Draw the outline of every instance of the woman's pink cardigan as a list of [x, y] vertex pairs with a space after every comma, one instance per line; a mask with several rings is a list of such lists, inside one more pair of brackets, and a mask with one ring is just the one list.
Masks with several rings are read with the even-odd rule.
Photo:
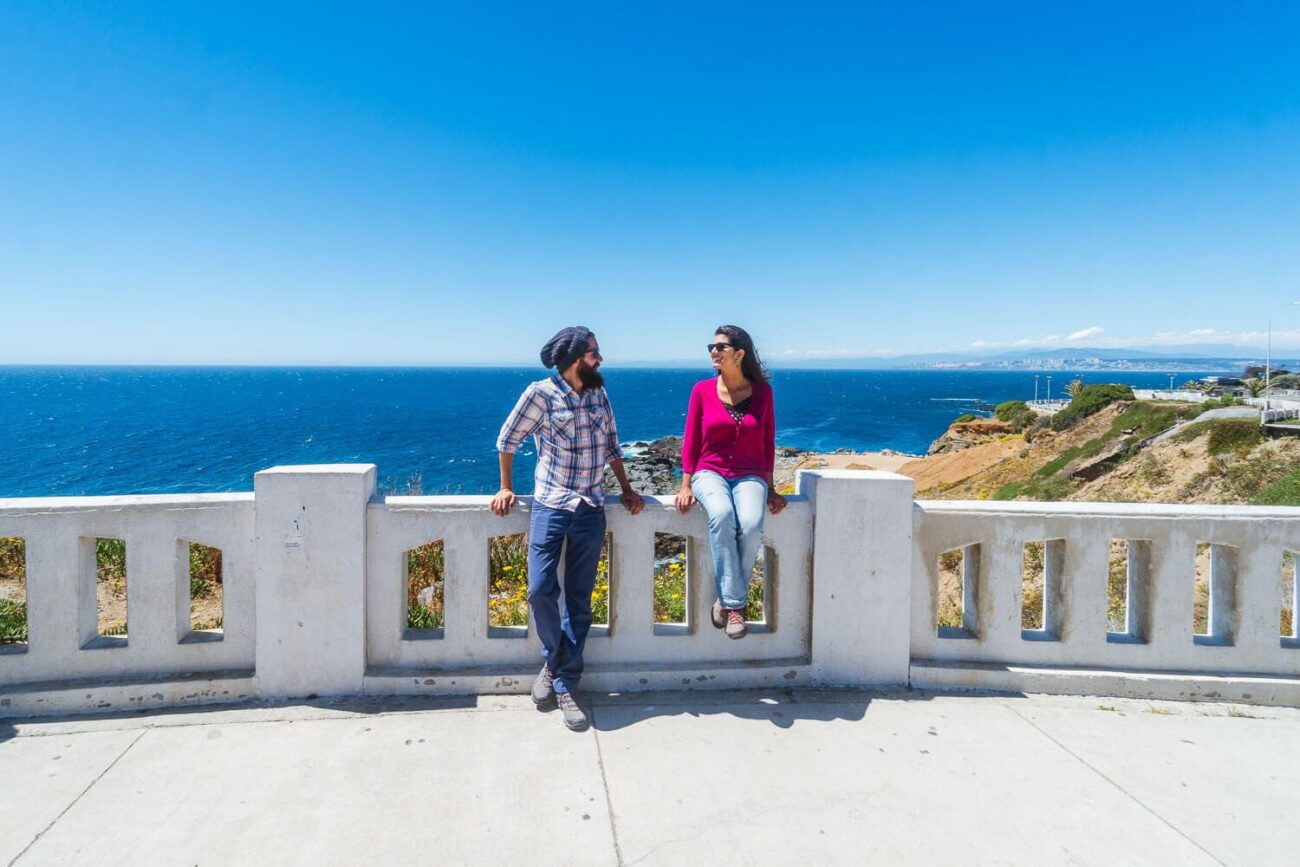
[[736, 423], [717, 394], [716, 378], [696, 383], [691, 392], [683, 441], [682, 464], [683, 472], [688, 473], [710, 470], [726, 478], [737, 478], [749, 475], [765, 476], [773, 472], [775, 456], [775, 427], [772, 389], [767, 383], [754, 383], [749, 405], [741, 423]]

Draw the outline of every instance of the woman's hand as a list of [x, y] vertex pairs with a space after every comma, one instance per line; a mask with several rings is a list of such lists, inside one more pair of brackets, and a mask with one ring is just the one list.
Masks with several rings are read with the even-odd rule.
[[785, 497], [773, 490], [769, 490], [767, 497], [767, 505], [772, 515], [778, 514], [785, 509], [787, 505], [787, 501]]
[[685, 514], [695, 505], [696, 499], [691, 488], [687, 486], [683, 486], [675, 496], [674, 505], [680, 513]]

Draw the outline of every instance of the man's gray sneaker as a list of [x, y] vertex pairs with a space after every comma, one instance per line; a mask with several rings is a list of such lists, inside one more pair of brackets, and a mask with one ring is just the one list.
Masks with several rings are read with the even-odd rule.
[[532, 687], [531, 694], [534, 704], [540, 708], [553, 706], [556, 700], [556, 695], [553, 685], [554, 677], [548, 667], [544, 664]]
[[714, 627], [720, 629], [724, 628], [727, 624], [726, 611], [722, 608], [720, 600], [715, 600], [711, 608], [711, 621]]
[[589, 722], [587, 716], [579, 706], [571, 691], [554, 693], [563, 717], [564, 723], [571, 731], [584, 731], [588, 726]]

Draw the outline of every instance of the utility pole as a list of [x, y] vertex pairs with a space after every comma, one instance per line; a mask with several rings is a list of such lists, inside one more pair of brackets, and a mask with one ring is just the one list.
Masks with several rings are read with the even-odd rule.
[[1050, 404], [1051, 398], [1051, 385], [1052, 375], [1046, 375], [1046, 399]]
[[1269, 319], [1267, 330], [1266, 355], [1265, 382], [1264, 396], [1265, 400], [1265, 411], [1269, 410], [1269, 396], [1268, 391], [1270, 386], [1271, 376], [1271, 319]]
[[1039, 395], [1039, 383], [1040, 375], [1034, 375], [1034, 402], [1037, 403]]

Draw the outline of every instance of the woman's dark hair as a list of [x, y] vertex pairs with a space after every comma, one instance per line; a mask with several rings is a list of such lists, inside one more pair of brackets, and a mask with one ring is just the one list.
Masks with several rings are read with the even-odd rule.
[[721, 325], [715, 329], [715, 334], [726, 336], [734, 348], [745, 352], [741, 365], [742, 374], [751, 382], [766, 383], [768, 379], [767, 369], [762, 363], [751, 337], [744, 329], [734, 325]]

